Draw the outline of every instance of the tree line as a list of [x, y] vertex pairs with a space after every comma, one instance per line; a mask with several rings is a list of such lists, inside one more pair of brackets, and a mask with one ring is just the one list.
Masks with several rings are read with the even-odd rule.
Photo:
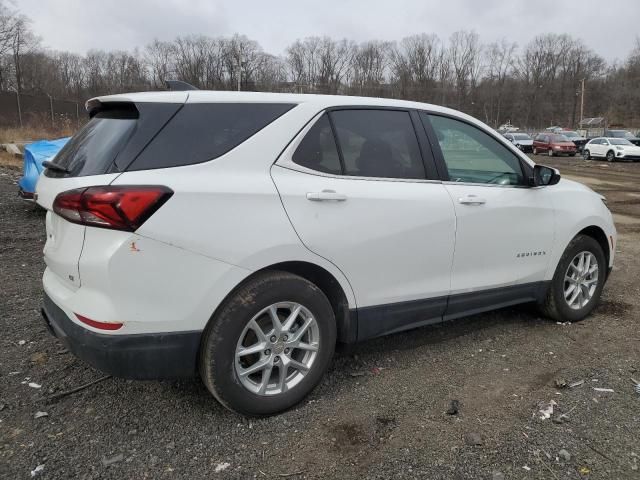
[[552, 125], [576, 126], [580, 118], [581, 84], [585, 84], [584, 117], [605, 116], [609, 124], [640, 126], [640, 36], [624, 61], [608, 62], [578, 39], [565, 34], [550, 33], [536, 36], [523, 46], [507, 40], [484, 44], [474, 31], [458, 31], [446, 39], [427, 33], [412, 35], [395, 42], [372, 40], [359, 43], [346, 39], [311, 37], [293, 41], [281, 56], [268, 53], [255, 41], [239, 33], [230, 37], [199, 35], [179, 36], [171, 41], [155, 40], [141, 49], [137, 47], [129, 51], [91, 50], [84, 55], [47, 49], [33, 30], [27, 17], [7, 7], [0, 1], [0, 89], [81, 101], [93, 96], [121, 92], [164, 88], [164, 79], [179, 79], [202, 89], [223, 90], [244, 90], [379, 96], [433, 103], [462, 110], [495, 127], [507, 121], [519, 126], [537, 129]]

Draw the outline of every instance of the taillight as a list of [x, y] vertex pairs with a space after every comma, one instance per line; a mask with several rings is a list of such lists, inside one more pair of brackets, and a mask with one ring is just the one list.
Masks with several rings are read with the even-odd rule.
[[58, 194], [53, 203], [53, 211], [70, 222], [89, 226], [128, 231], [135, 231], [172, 196], [173, 191], [163, 186], [95, 186], [66, 191]]

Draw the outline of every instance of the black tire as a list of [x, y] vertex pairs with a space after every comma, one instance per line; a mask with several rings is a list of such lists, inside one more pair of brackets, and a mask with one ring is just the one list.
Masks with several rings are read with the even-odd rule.
[[615, 158], [615, 153], [611, 150], [607, 152], [606, 156], [606, 160], [609, 162], [613, 162]]
[[[559, 262], [545, 297], [539, 306], [544, 315], [556, 321], [563, 322], [577, 322], [582, 320], [590, 314], [597, 304], [606, 280], [607, 270], [606, 258], [601, 246], [594, 238], [584, 235], [577, 235], [569, 244], [565, 250]], [[564, 278], [570, 263], [576, 256], [583, 251], [591, 252], [596, 258], [598, 265], [598, 281], [593, 295], [586, 305], [579, 309], [572, 309], [565, 300], [564, 291]]]
[[590, 151], [587, 149], [583, 151], [583, 156], [584, 160], [590, 160], [591, 158]]
[[[334, 352], [336, 340], [336, 320], [330, 303], [325, 295], [316, 285], [301, 277], [287, 272], [272, 271], [258, 274], [236, 289], [220, 306], [204, 332], [200, 347], [199, 366], [200, 375], [207, 388], [223, 406], [239, 413], [252, 416], [265, 416], [281, 412], [290, 408], [297, 404], [317, 386], [328, 368]], [[235, 354], [237, 344], [245, 328], [252, 318], [262, 310], [278, 302], [296, 302], [308, 309], [316, 319], [319, 335], [319, 342], [317, 354], [309, 370], [301, 381], [286, 392], [272, 395], [260, 395], [250, 391], [242, 385], [236, 372]]]
[[549, 157], [553, 157], [555, 154], [552, 147], [549, 147], [548, 151], [547, 152], [547, 153]]
[[535, 146], [532, 151], [533, 155], [538, 155], [538, 150]]

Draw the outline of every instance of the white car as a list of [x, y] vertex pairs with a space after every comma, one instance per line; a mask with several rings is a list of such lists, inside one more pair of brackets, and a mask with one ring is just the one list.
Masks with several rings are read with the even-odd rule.
[[533, 152], [533, 138], [525, 133], [521, 133], [515, 132], [513, 133], [505, 133], [504, 137], [516, 146], [520, 150], [524, 152]]
[[614, 261], [616, 230], [602, 197], [581, 184], [566, 180], [554, 169], [534, 164], [525, 154], [478, 120], [451, 109], [405, 101], [337, 96], [191, 91], [122, 94], [92, 99], [86, 104], [92, 119], [57, 155], [37, 184], [37, 202], [47, 209], [43, 316], [53, 332], [78, 357], [112, 375], [143, 379], [200, 375], [211, 393], [225, 406], [247, 415], [269, 415], [295, 405], [317, 385], [330, 363], [336, 342], [348, 343], [520, 303], [537, 301], [547, 315], [558, 321], [580, 321], [594, 309]]
[[608, 162], [612, 162], [616, 160], [627, 160], [636, 161], [640, 160], [640, 147], [635, 145], [628, 140], [623, 138], [605, 137], [591, 139], [584, 147], [583, 154], [584, 159], [588, 160], [592, 158], [605, 158]]

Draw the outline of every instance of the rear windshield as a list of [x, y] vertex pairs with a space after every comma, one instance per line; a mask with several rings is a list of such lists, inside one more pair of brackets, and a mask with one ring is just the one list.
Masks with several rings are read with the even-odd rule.
[[137, 120], [137, 111], [133, 107], [123, 109], [114, 109], [98, 113], [78, 132], [72, 138], [58, 153], [54, 159], [54, 163], [66, 169], [69, 173], [51, 169], [46, 169], [44, 174], [50, 177], [77, 176], [84, 176], [102, 174], [108, 170], [117, 155], [130, 138], [135, 128]]
[[189, 165], [204, 162], [219, 157], [237, 146], [295, 106], [294, 104], [243, 103], [195, 103], [184, 105], [179, 111], [126, 170], [141, 170]]

